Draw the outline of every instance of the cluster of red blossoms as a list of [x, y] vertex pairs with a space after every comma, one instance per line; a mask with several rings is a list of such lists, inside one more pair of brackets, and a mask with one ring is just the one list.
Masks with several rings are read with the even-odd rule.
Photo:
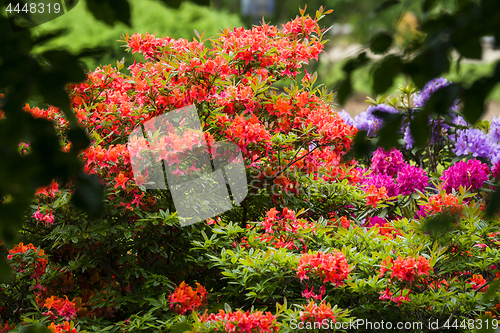
[[302, 322], [307, 322], [322, 323], [326, 320], [330, 319], [332, 322], [336, 322], [333, 312], [331, 308], [330, 304], [326, 304], [323, 302], [318, 305], [313, 301], [310, 301], [310, 303], [304, 306], [304, 311], [300, 311], [300, 317]]
[[216, 324], [218, 323], [222, 325], [225, 332], [244, 333], [251, 333], [256, 332], [267, 333], [278, 332], [279, 327], [275, 317], [271, 312], [264, 312], [260, 311], [252, 312], [248, 311], [244, 312], [240, 310], [232, 312], [226, 312], [223, 310], [219, 310], [219, 313], [215, 314], [213, 313], [207, 316], [205, 315], [200, 318], [200, 322], [211, 322]]
[[469, 280], [468, 282], [474, 290], [478, 290], [481, 292], [485, 292], [488, 287], [487, 280], [483, 278], [483, 276], [479, 274], [478, 275], [474, 274], [473, 275]]
[[33, 288], [38, 288], [43, 291], [45, 289], [40, 285], [38, 280], [45, 272], [48, 261], [45, 257], [45, 253], [42, 249], [35, 247], [32, 243], [25, 245], [21, 242], [12, 249], [9, 250], [9, 254], [7, 256], [7, 260], [15, 261], [16, 265], [15, 269], [20, 272], [24, 272], [28, 267], [26, 267], [25, 261], [22, 256], [28, 251], [33, 250], [36, 256], [36, 259], [32, 267], [34, 271], [30, 278], [35, 278], [36, 284]]
[[207, 296], [207, 292], [205, 288], [198, 283], [196, 283], [196, 289], [194, 289], [188, 285], [183, 281], [179, 286], [169, 297], [170, 304], [170, 308], [177, 313], [183, 315], [187, 313], [187, 311], [193, 311], [199, 309], [206, 301]]
[[424, 205], [424, 209], [427, 214], [431, 214], [440, 213], [444, 211], [445, 209], [450, 211], [452, 213], [460, 214], [463, 209], [462, 203], [461, 205], [458, 198], [452, 194], [445, 193], [443, 192], [429, 197], [428, 202]]
[[[72, 318], [76, 317], [76, 307], [74, 302], [70, 301], [66, 295], [64, 299], [56, 296], [52, 296], [46, 299], [44, 305], [48, 310], [45, 312], [43, 312], [43, 315], [48, 316], [53, 320], [55, 320], [59, 317], [64, 317], [65, 320], [68, 320]], [[51, 310], [52, 308], [57, 311], [57, 315]]]
[[72, 322], [70, 322], [64, 321], [63, 323], [55, 325], [53, 322], [48, 328], [51, 332], [52, 333], [78, 333], [78, 331], [74, 327]]
[[[86, 172], [98, 174], [102, 181], [115, 189], [116, 196], [121, 195], [121, 204], [131, 211], [135, 208], [148, 209], [156, 200], [137, 188], [145, 179], [134, 179], [126, 139], [139, 124], [175, 109], [195, 104], [198, 109], [207, 143], [226, 140], [237, 144], [251, 165], [265, 156], [266, 162], [261, 167], [270, 166], [274, 169], [293, 168], [307, 173], [320, 167], [334, 166], [340, 167], [340, 158], [349, 147], [357, 130], [344, 122], [319, 93], [304, 86], [287, 94], [280, 94], [270, 88], [274, 82], [287, 78], [294, 78], [310, 60], [317, 59], [324, 47], [323, 30], [317, 24], [322, 12], [315, 18], [302, 15], [280, 28], [266, 24], [247, 30], [243, 28], [226, 29], [207, 47], [203, 41], [155, 37], [151, 34], [126, 36], [125, 41], [130, 51], [142, 53], [147, 61], [142, 63], [136, 62], [128, 67], [130, 75], [121, 74], [122, 65], [101, 67], [88, 74], [86, 82], [70, 86], [70, 97], [77, 119], [96, 142], [82, 153]], [[302, 148], [297, 151], [294, 145], [274, 145], [272, 139], [276, 133], [288, 134], [293, 131], [297, 134], [297, 140], [313, 142], [318, 146], [312, 151]], [[60, 110], [51, 107], [46, 110], [27, 106], [26, 110], [35, 116], [53, 120], [62, 132], [69, 125]], [[284, 177], [276, 177], [275, 182], [287, 191], [297, 192], [296, 181]], [[278, 156], [290, 151], [297, 161], [282, 161]], [[187, 169], [177, 163], [172, 167], [181, 174]], [[60, 144], [68, 149], [72, 143], [67, 140]], [[312, 131], [304, 131], [312, 126]]]
[[381, 272], [380, 276], [384, 275], [386, 271], [391, 270], [391, 279], [395, 278], [401, 281], [413, 282], [415, 278], [424, 275], [429, 275], [429, 272], [432, 271], [429, 260], [422, 256], [419, 256], [417, 260], [411, 257], [404, 259], [400, 256], [395, 260], [391, 258], [388, 262], [386, 259], [381, 267]]
[[309, 222], [302, 220], [297, 219], [295, 211], [292, 210], [285, 207], [281, 213], [273, 207], [266, 213], [266, 217], [262, 223], [261, 221], [262, 226], [265, 228], [265, 232], [271, 234], [278, 233], [283, 231], [290, 232], [296, 234], [299, 229], [303, 229], [312, 228], [314, 233], [314, 228], [315, 224], [313, 222]]
[[343, 281], [347, 278], [352, 268], [349, 267], [345, 255], [337, 250], [331, 253], [327, 253], [319, 252], [315, 254], [303, 254], [299, 260], [298, 269], [298, 273], [300, 280], [309, 279], [309, 276], [318, 276], [323, 279], [323, 285], [330, 281], [336, 285], [334, 286], [339, 286], [343, 285]]
[[405, 288], [404, 290], [402, 287], [400, 296], [395, 297], [390, 290], [390, 286], [394, 280], [411, 283], [415, 281], [415, 278], [420, 277], [425, 275], [429, 276], [429, 272], [432, 271], [429, 260], [422, 256], [420, 256], [416, 259], [411, 257], [404, 259], [400, 256], [395, 260], [392, 258], [384, 260], [381, 266], [380, 272], [380, 276], [383, 276], [387, 271], [391, 271], [390, 277], [391, 281], [386, 290], [381, 293], [380, 299], [385, 299], [393, 301], [399, 305], [401, 305], [403, 300], [410, 302], [409, 295], [409, 290], [405, 290], [408, 292], [404, 295]]

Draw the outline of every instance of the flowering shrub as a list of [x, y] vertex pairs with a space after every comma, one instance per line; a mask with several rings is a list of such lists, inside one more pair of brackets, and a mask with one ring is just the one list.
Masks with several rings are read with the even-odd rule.
[[[463, 131], [472, 130], [463, 120], [455, 107], [428, 121], [433, 133], [427, 150], [414, 148], [408, 122], [415, 110], [424, 106], [432, 93], [448, 84], [443, 78], [431, 82], [420, 92], [405, 86], [396, 99], [379, 99], [363, 114], [353, 119], [345, 113], [332, 110], [332, 95], [314, 85], [315, 75], [302, 70], [303, 66], [322, 52], [324, 31], [317, 23], [324, 13], [321, 9], [313, 19], [302, 11], [300, 16], [280, 28], [266, 24], [248, 29], [226, 29], [216, 38], [207, 42], [200, 37], [192, 41], [136, 34], [124, 36], [124, 42], [133, 53], [140, 52], [146, 60], [129, 65], [127, 72], [121, 62], [88, 73], [86, 81], [68, 88], [77, 118], [93, 140], [91, 146], [83, 151], [68, 136], [68, 122], [58, 109], [26, 106], [25, 111], [52, 121], [61, 139], [61, 151], [79, 151], [87, 173], [97, 175], [106, 186], [105, 211], [99, 216], [88, 216], [68, 204], [75, 187], [55, 179], [50, 186], [39, 189], [20, 237], [23, 242], [11, 249], [2, 248], [14, 272], [12, 280], [0, 287], [0, 324], [5, 330], [42, 322], [53, 332], [101, 331], [126, 332], [190, 331], [195, 332], [294, 332], [297, 323], [345, 323], [358, 319], [377, 321], [446, 321], [451, 316], [458, 320], [474, 320], [487, 313], [499, 317], [500, 294], [484, 293], [500, 276], [499, 218], [485, 218], [483, 210], [500, 172], [494, 153], [482, 154], [480, 145], [467, 152], [461, 148]], [[170, 191], [147, 189], [147, 175], [134, 176], [130, 160], [140, 157], [145, 147], [156, 153], [177, 178], [202, 173], [199, 164], [186, 162], [180, 146], [193, 153], [204, 139], [217, 155], [216, 142], [233, 142], [243, 151], [249, 194], [240, 205], [204, 223], [181, 227]], [[156, 136], [150, 143], [132, 134], [137, 126], [162, 114], [194, 104], [202, 123], [202, 131]], [[353, 160], [348, 153], [355, 133], [366, 130], [373, 143], [384, 121], [379, 112], [403, 117], [399, 146], [392, 149], [377, 148], [370, 160]], [[489, 126], [475, 128], [472, 137], [486, 137], [493, 152], [498, 146], [498, 119]], [[279, 93], [273, 84], [284, 79], [294, 82]], [[20, 148], [20, 154], [30, 154], [28, 142]], [[164, 149], [167, 144], [180, 149], [174, 152]]]

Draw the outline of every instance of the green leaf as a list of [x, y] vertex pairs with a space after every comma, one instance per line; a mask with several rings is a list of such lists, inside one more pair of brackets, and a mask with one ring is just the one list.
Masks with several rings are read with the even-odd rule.
[[188, 323], [184, 322], [180, 323], [178, 323], [174, 325], [170, 328], [169, 332], [174, 333], [183, 333], [192, 329], [192, 325]]
[[431, 235], [438, 236], [443, 233], [449, 230], [454, 224], [459, 219], [457, 214], [445, 211], [445, 212], [440, 213], [430, 217], [425, 220], [422, 227], [424, 231], [430, 233]]
[[428, 139], [430, 135], [430, 131], [428, 123], [429, 123], [429, 117], [427, 113], [421, 111], [415, 115], [413, 119], [411, 119], [410, 124], [410, 131], [415, 143], [414, 146], [421, 148], [425, 147], [427, 143]]
[[388, 90], [393, 84], [394, 79], [398, 73], [402, 71], [402, 66], [401, 57], [394, 55], [389, 55], [384, 57], [375, 70], [373, 74], [373, 84], [372, 89], [375, 94], [382, 94]]
[[448, 111], [454, 104], [458, 97], [460, 90], [460, 86], [456, 84], [451, 84], [439, 89], [433, 93], [425, 105], [424, 113], [429, 114], [446, 114]]
[[89, 175], [81, 173], [77, 178], [75, 184], [75, 191], [71, 199], [71, 201], [76, 207], [81, 209], [93, 216], [97, 216], [101, 214], [104, 208], [103, 198], [104, 196], [104, 186], [96, 175]]
[[388, 9], [394, 6], [395, 5], [399, 4], [402, 2], [399, 0], [386, 0], [375, 9], [374, 12], [376, 14]]
[[482, 298], [482, 302], [487, 303], [493, 298], [500, 287], [500, 280], [495, 280], [490, 284], [488, 288], [483, 294]]
[[473, 59], [478, 59], [478, 60], [482, 59], [482, 46], [478, 37], [476, 38], [466, 38], [462, 40], [459, 42], [455, 42], [454, 45], [457, 50], [463, 57]]
[[128, 26], [132, 25], [130, 23], [131, 15], [129, 2], [126, 0], [86, 0], [88, 10], [92, 13], [95, 18], [111, 26], [117, 21], [122, 22]]
[[463, 90], [460, 97], [463, 104], [463, 108], [462, 112], [466, 120], [473, 124], [474, 124], [481, 118], [485, 111], [485, 100], [493, 88], [497, 85], [500, 80], [500, 60], [497, 64], [493, 75], [489, 77], [484, 77], [475, 81], [469, 88]]
[[437, 1], [438, 0], [425, 0], [423, 4], [422, 5], [422, 10], [423, 12], [427, 12], [429, 11], [436, 5]]
[[79, 152], [85, 149], [90, 145], [90, 141], [85, 131], [80, 127], [75, 127], [77, 128], [71, 128], [68, 132], [67, 137], [68, 135], [68, 138], [72, 144], [72, 150], [76, 152]]
[[382, 54], [386, 53], [391, 46], [393, 42], [393, 39], [391, 34], [387, 32], [379, 32], [372, 40], [370, 44], [370, 49], [373, 53], [378, 54]]
[[491, 196], [485, 210], [485, 216], [488, 217], [492, 217], [497, 213], [499, 208], [500, 208], [500, 189], [497, 189]]
[[336, 90], [337, 90], [337, 101], [340, 105], [344, 105], [344, 104], [349, 96], [351, 95], [352, 91], [353, 90], [350, 76], [349, 76], [345, 78], [345, 79], [341, 81]]
[[384, 120], [384, 126], [379, 130], [378, 134], [379, 138], [378, 145], [382, 147], [387, 150], [398, 145], [398, 133], [402, 123], [403, 115], [401, 114], [393, 114], [377, 110], [372, 113], [376, 116]]
[[50, 333], [51, 331], [44, 326], [40, 324], [37, 324], [37, 325], [26, 327], [21, 327], [19, 331], [21, 333]]
[[374, 149], [373, 145], [368, 139], [366, 135], [366, 131], [358, 131], [353, 141], [353, 147], [352, 149], [356, 158], [362, 158], [371, 154]]

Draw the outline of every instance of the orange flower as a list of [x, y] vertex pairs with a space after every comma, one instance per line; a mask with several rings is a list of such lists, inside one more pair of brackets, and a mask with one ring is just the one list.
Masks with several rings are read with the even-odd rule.
[[478, 291], [483, 292], [487, 290], [488, 285], [484, 285], [488, 282], [483, 278], [483, 276], [479, 274], [478, 275], [474, 274], [472, 278], [468, 279], [471, 280], [468, 282], [474, 290], [476, 290], [481, 289]]
[[72, 326], [74, 325], [73, 322], [69, 322], [65, 321], [63, 323], [56, 325], [53, 323], [52, 322], [50, 326], [48, 326], [48, 328], [51, 332], [52, 333], [78, 333], [78, 331]]
[[366, 189], [366, 193], [368, 194], [367, 198], [367, 202], [366, 205], [369, 205], [374, 207], [375, 208], [377, 207], [378, 203], [382, 200], [387, 198], [387, 192], [384, 186], [377, 188], [372, 184], [371, 186]]
[[301, 322], [312, 322], [321, 323], [328, 319], [335, 323], [336, 321], [332, 310], [329, 304], [326, 304], [322, 302], [319, 306], [315, 304], [315, 302], [311, 300], [309, 304], [304, 306], [304, 311], [300, 311]]
[[126, 182], [131, 178], [126, 177], [121, 171], [115, 178], [115, 181], [116, 183], [114, 187], [117, 188], [117, 187], [121, 187], [124, 189], [126, 189]]
[[205, 288], [198, 283], [196, 283], [196, 288], [195, 290], [183, 281], [175, 291], [169, 297], [170, 304], [170, 308], [177, 313], [183, 315], [189, 310], [193, 311], [199, 309], [206, 301], [207, 296], [207, 292]]

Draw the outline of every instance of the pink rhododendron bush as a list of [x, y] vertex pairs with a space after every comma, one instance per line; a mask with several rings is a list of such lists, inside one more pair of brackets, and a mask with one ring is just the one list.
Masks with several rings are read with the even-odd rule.
[[[315, 84], [316, 75], [305, 72], [304, 66], [319, 56], [324, 46], [323, 33], [318, 23], [324, 13], [321, 9], [314, 18], [302, 14], [280, 27], [264, 24], [249, 29], [227, 29], [208, 41], [199, 36], [192, 41], [136, 34], [123, 37], [129, 50], [144, 57], [129, 65], [106, 66], [89, 73], [86, 81], [67, 88], [77, 117], [92, 139], [92, 145], [80, 153], [85, 172], [98, 175], [106, 188], [105, 210], [99, 215], [88, 216], [69, 204], [74, 188], [55, 179], [51, 186], [39, 189], [16, 247], [2, 249], [12, 269], [12, 280], [0, 286], [0, 332], [19, 331], [40, 323], [53, 332], [265, 332], [335, 331], [384, 332], [400, 323], [411, 323], [396, 329], [408, 332], [457, 330], [467, 332], [486, 325], [494, 326], [500, 313], [500, 300], [496, 288], [500, 274], [500, 233], [498, 217], [486, 218], [484, 211], [500, 173], [500, 121], [484, 122], [473, 128], [463, 120], [456, 107], [429, 121], [430, 137], [427, 148], [414, 147], [408, 123], [414, 110], [422, 107], [434, 91], [449, 83], [438, 78], [421, 91], [403, 86], [393, 99], [379, 99], [354, 119], [334, 107], [331, 94]], [[218, 142], [232, 142], [241, 149], [248, 186], [247, 197], [232, 209], [204, 221], [181, 227], [170, 189], [148, 188], [148, 174], [135, 179], [131, 160], [140, 155], [139, 140], [129, 142], [129, 136], [141, 123], [193, 104], [200, 118], [203, 136], [171, 132], [160, 140], [195, 152], [202, 137], [210, 148]], [[374, 145], [384, 120], [378, 112], [403, 115], [396, 148], [377, 148], [369, 158], [356, 160], [351, 153], [354, 136], [362, 130]], [[181, 178], [201, 174], [199, 164], [186, 162], [182, 154], [174, 155], [157, 145], [157, 161]], [[61, 111], [51, 107], [43, 109], [26, 105], [25, 111], [52, 120], [60, 138], [62, 151], [77, 149], [66, 135], [69, 126]], [[19, 154], [30, 154], [29, 141], [19, 146]], [[285, 83], [284, 91], [277, 88], [279, 80]]]

